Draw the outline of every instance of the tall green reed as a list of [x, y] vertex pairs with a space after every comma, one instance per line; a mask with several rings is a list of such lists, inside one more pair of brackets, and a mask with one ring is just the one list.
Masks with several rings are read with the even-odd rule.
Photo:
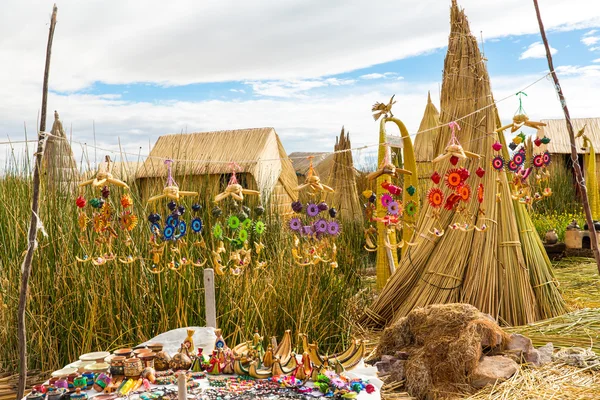
[[[29, 367], [50, 370], [61, 367], [87, 351], [108, 350], [137, 344], [167, 330], [179, 327], [205, 324], [203, 276], [202, 268], [185, 267], [178, 271], [168, 270], [161, 274], [153, 274], [139, 262], [124, 264], [114, 262], [101, 266], [76, 262], [75, 257], [82, 254], [74, 195], [43, 190], [40, 215], [47, 237], [40, 233], [28, 296], [27, 320]], [[218, 323], [230, 344], [248, 339], [256, 327], [267, 337], [272, 335], [281, 336], [286, 329], [305, 333], [333, 352], [348, 341], [351, 327], [347, 311], [349, 304], [361, 288], [359, 271], [365, 266], [367, 257], [363, 254], [361, 238], [362, 226], [346, 225], [337, 241], [339, 267], [333, 270], [326, 264], [308, 267], [296, 266], [291, 259], [291, 241], [280, 215], [268, 211], [264, 217], [268, 227], [263, 239], [268, 265], [265, 269], [249, 268], [239, 276], [228, 275], [216, 277], [216, 294]], [[0, 315], [0, 370], [15, 370], [18, 361], [16, 323], [21, 264], [26, 246], [27, 226], [30, 212], [31, 180], [28, 163], [22, 162], [18, 165], [11, 164], [0, 181]], [[149, 231], [146, 217], [150, 211], [140, 197], [140, 188], [134, 184], [131, 189], [135, 211], [141, 223], [131, 232], [136, 252], [116, 244], [115, 253], [149, 256]], [[209, 248], [216, 246], [209, 232], [214, 220], [210, 212], [213, 193], [203, 187], [201, 182], [195, 187], [184, 186], [191, 177], [179, 176], [180, 185], [186, 189], [200, 190], [203, 205], [204, 235]], [[188, 211], [193, 200], [184, 201]]]

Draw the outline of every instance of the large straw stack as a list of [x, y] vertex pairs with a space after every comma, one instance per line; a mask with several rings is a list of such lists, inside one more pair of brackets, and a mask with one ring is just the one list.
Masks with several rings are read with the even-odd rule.
[[414, 147], [420, 186], [425, 187], [429, 185], [429, 179], [434, 170], [431, 162], [437, 155], [434, 148], [436, 138], [440, 129], [435, 129], [439, 124], [439, 112], [431, 100], [430, 92], [428, 94], [428, 99], [424, 114], [420, 124], [418, 132], [423, 132], [416, 135], [414, 142]]
[[[438, 303], [467, 302], [507, 324], [520, 325], [559, 314], [564, 311], [564, 305], [553, 277], [550, 265], [528, 215], [522, 205], [515, 205], [511, 197], [511, 187], [505, 173], [497, 173], [490, 165], [493, 154], [491, 146], [496, 139], [493, 133], [498, 125], [487, 71], [474, 36], [470, 32], [466, 16], [453, 0], [451, 10], [451, 31], [445, 64], [441, 100], [441, 122], [447, 124], [464, 116], [470, 115], [460, 121], [461, 130], [456, 133], [465, 150], [481, 154], [480, 161], [463, 161], [457, 166], [465, 166], [473, 172], [479, 165], [487, 171], [481, 180], [473, 174], [470, 184], [474, 187], [480, 182], [485, 186], [486, 194], [483, 204], [485, 215], [478, 215], [478, 201], [471, 201], [468, 205], [469, 214], [474, 216], [470, 222], [480, 226], [485, 224], [489, 227], [486, 232], [450, 230], [447, 226], [464, 220], [453, 211], [443, 210], [438, 223], [431, 217], [431, 207], [424, 203], [417, 226], [414, 240], [419, 244], [410, 249], [377, 299], [360, 321], [363, 325], [380, 328], [408, 314], [413, 308]], [[450, 129], [446, 126], [441, 128], [435, 148], [437, 155], [442, 153], [451, 136]], [[442, 177], [452, 165], [447, 160], [434, 165]], [[428, 233], [439, 224], [447, 231], [441, 238]]]
[[349, 134], [345, 132], [343, 126], [340, 135], [336, 139], [336, 143], [334, 149], [333, 161], [329, 177], [329, 184], [336, 191], [329, 195], [327, 200], [330, 202], [330, 205], [337, 208], [341, 219], [345, 222], [363, 222], [363, 215], [358, 192], [356, 178], [356, 171], [353, 164], [353, 159]]
[[55, 110], [54, 115], [55, 119], [50, 133], [52, 135], [47, 138], [42, 164], [47, 180], [47, 187], [51, 190], [57, 190], [70, 193], [74, 192], [76, 188], [79, 175], [71, 147], [67, 139], [62, 123], [59, 118], [59, 114]]

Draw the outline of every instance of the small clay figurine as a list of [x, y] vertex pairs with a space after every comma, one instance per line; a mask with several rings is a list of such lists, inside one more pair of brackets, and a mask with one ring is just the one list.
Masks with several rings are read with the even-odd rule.
[[571, 223], [565, 228], [568, 230], [580, 230], [580, 228], [578, 224], [577, 220], [573, 219]]

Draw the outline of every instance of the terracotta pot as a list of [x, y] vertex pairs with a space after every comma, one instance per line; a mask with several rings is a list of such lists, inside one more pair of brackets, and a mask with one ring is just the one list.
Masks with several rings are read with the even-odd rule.
[[123, 356], [116, 356], [112, 358], [110, 366], [110, 371], [111, 375], [116, 376], [123, 376], [124, 374], [124, 363], [126, 358]]
[[156, 355], [155, 353], [151, 351], [146, 353], [142, 353], [139, 357], [142, 361], [144, 368], [148, 367], [153, 368], [154, 368], [154, 360]]
[[126, 358], [128, 358], [132, 357], [133, 351], [131, 348], [122, 348], [124, 349], [119, 349], [114, 351], [113, 353], [118, 356], [122, 356]]
[[133, 351], [135, 357], [141, 357], [143, 354], [152, 352], [152, 350], [147, 348], [141, 348]]
[[143, 369], [142, 362], [139, 358], [130, 358], [125, 360], [124, 365], [124, 372], [126, 377], [132, 378], [139, 377], [141, 374]]
[[150, 343], [146, 346], [155, 353], [157, 353], [163, 350], [163, 344], [161, 343]]

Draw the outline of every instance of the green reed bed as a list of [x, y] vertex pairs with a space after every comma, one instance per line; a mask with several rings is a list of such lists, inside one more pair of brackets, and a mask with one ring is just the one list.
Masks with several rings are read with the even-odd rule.
[[[184, 326], [205, 325], [203, 277], [203, 269], [190, 267], [155, 275], [138, 262], [126, 265], [114, 262], [101, 266], [76, 262], [75, 255], [82, 255], [74, 196], [44, 191], [42, 195], [40, 215], [47, 237], [40, 232], [38, 249], [34, 258], [27, 308], [27, 325], [30, 368], [49, 370], [59, 368], [87, 351], [108, 350], [139, 343], [167, 330]], [[361, 243], [361, 226], [345, 226], [337, 241], [339, 267], [333, 271], [327, 264], [305, 267], [295, 265], [291, 258], [291, 239], [280, 216], [268, 213], [263, 218], [267, 223], [268, 229], [263, 238], [268, 266], [263, 269], [248, 268], [241, 276], [216, 277], [216, 294], [218, 323], [230, 345], [249, 338], [257, 327], [265, 337], [282, 335], [285, 329], [308, 333], [311, 340], [317, 341], [331, 351], [339, 349], [351, 336], [347, 310], [350, 302], [360, 289], [360, 271], [366, 262]], [[21, 265], [26, 245], [26, 235], [30, 212], [31, 179], [20, 172], [27, 169], [12, 168], [0, 181], [0, 327], [0, 370], [14, 371], [18, 362], [16, 320]], [[146, 217], [149, 211], [138, 196], [138, 188], [132, 186], [135, 213], [140, 217], [140, 223], [131, 233], [137, 253], [147, 258], [149, 233]], [[193, 187], [202, 193], [205, 236], [209, 248], [214, 245], [208, 233], [212, 223], [210, 198], [215, 194]], [[126, 251], [117, 245], [116, 252]]]

